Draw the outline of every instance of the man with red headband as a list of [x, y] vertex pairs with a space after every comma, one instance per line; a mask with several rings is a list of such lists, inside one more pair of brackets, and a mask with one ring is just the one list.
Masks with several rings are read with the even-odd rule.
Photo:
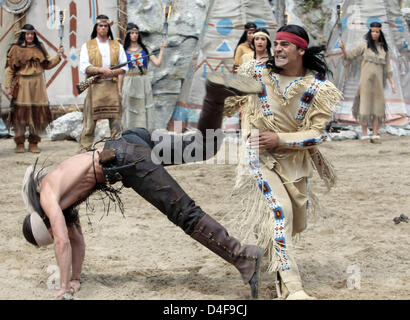
[[321, 54], [325, 47], [309, 47], [309, 37], [304, 29], [295, 25], [286, 25], [279, 29], [273, 42], [274, 56], [265, 63], [260, 63], [252, 56], [240, 66], [239, 73], [257, 79], [265, 89], [262, 93], [249, 95], [245, 97], [229, 97], [225, 102], [225, 115], [229, 116], [242, 107], [242, 128], [244, 153], [236, 185], [240, 189], [236, 193], [241, 199], [240, 203], [245, 205], [242, 210], [244, 240], [253, 240], [269, 254], [268, 272], [272, 272], [279, 298], [296, 299], [308, 299], [312, 298], [303, 290], [301, 278], [294, 256], [294, 245], [292, 237], [306, 229], [309, 198], [313, 198], [309, 191], [308, 180], [315, 168], [328, 187], [332, 186], [336, 177], [328, 164], [316, 147], [326, 140], [325, 130], [331, 120], [332, 111], [340, 99], [342, 93], [325, 77], [328, 70]]
[[123, 74], [128, 70], [128, 66], [113, 70], [109, 67], [127, 62], [126, 54], [122, 45], [118, 42], [114, 40], [111, 28], [112, 22], [106, 15], [98, 15], [90, 40], [82, 46], [80, 54], [80, 71], [88, 77], [100, 75], [100, 80], [89, 87], [84, 104], [84, 110], [83, 129], [80, 138], [80, 151], [84, 151], [93, 144], [96, 121], [102, 119], [108, 119], [111, 132], [114, 135], [119, 128], [116, 128], [115, 123], [121, 124], [121, 110], [120, 97], [118, 93], [118, 76]]

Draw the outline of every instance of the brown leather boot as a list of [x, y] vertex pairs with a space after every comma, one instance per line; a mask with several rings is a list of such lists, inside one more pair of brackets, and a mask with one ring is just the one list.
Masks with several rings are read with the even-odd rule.
[[234, 96], [241, 96], [249, 94], [258, 93], [263, 91], [262, 85], [254, 79], [241, 75], [233, 75], [215, 72], [208, 74], [205, 87], [206, 87], [206, 94], [204, 98], [203, 105], [198, 124], [198, 128], [205, 137], [206, 133], [206, 129], [211, 129], [215, 130], [221, 128], [224, 108], [224, 102], [227, 97]]
[[29, 146], [29, 151], [32, 153], [40, 153], [41, 151], [38, 147], [36, 143], [30, 143]]
[[23, 136], [18, 136], [20, 137], [15, 137], [14, 140], [16, 144], [15, 153], [24, 153], [25, 151], [25, 145], [24, 147], [25, 137]]
[[29, 143], [29, 151], [33, 153], [39, 153], [41, 152], [37, 145], [41, 140], [42, 139], [38, 136], [34, 135], [30, 135], [28, 139]]
[[236, 267], [241, 274], [243, 281], [250, 284], [252, 297], [256, 299], [258, 297], [259, 279], [259, 272], [262, 253], [262, 249], [254, 245], [242, 245], [237, 239], [230, 237], [226, 229], [209, 215], [205, 214], [197, 224], [193, 232], [190, 236], [197, 241], [222, 258]]

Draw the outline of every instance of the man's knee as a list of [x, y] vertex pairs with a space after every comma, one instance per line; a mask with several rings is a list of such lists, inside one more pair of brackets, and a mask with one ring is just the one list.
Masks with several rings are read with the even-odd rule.
[[177, 199], [174, 199], [171, 204], [174, 209], [168, 215], [168, 219], [183, 230], [186, 234], [191, 235], [193, 232], [195, 227], [200, 220], [205, 214], [205, 213], [200, 207], [196, 205], [194, 200], [184, 193], [185, 194]]
[[153, 143], [151, 139], [151, 135], [149, 131], [147, 129], [143, 128], [135, 128], [133, 129], [129, 129], [125, 131], [122, 133], [122, 137], [129, 143], [137, 144], [141, 144], [147, 146], [151, 148], [153, 147]]
[[73, 242], [85, 245], [83, 236], [81, 228], [78, 221], [78, 225], [77, 223], [74, 223], [67, 225], [68, 235], [70, 242]]

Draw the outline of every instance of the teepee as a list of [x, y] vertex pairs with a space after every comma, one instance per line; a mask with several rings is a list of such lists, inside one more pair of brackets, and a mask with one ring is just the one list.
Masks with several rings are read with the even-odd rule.
[[410, 121], [410, 35], [408, 26], [400, 10], [399, 0], [390, 1], [378, 0], [347, 0], [342, 5], [341, 16], [338, 24], [330, 36], [327, 53], [327, 60], [334, 76], [330, 78], [343, 93], [344, 98], [334, 116], [334, 120], [340, 123], [357, 123], [352, 114], [352, 107], [359, 81], [360, 73], [360, 61], [356, 63], [354, 68], [350, 67], [343, 61], [343, 56], [338, 44], [341, 38], [344, 43], [347, 51], [351, 50], [364, 40], [364, 36], [368, 31], [369, 25], [373, 22], [380, 22], [388, 44], [393, 71], [393, 77], [397, 87], [397, 93], [393, 94], [388, 80], [385, 90], [387, 123], [393, 125], [407, 125]]
[[[214, 72], [233, 73], [234, 50], [244, 30], [244, 25], [248, 22], [253, 22], [259, 27], [267, 28], [272, 36], [274, 31], [278, 26], [268, 0], [216, 1], [210, 0], [206, 19], [186, 77], [171, 118], [168, 123], [168, 130], [180, 131], [190, 127], [196, 127], [202, 107], [202, 101], [205, 94], [205, 80], [208, 72]], [[239, 128], [239, 118], [236, 116], [224, 120], [223, 127], [226, 130], [235, 130]]]

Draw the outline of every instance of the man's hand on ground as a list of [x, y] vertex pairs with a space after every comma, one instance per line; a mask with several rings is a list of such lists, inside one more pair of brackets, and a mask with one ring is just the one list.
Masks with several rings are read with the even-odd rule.
[[72, 290], [71, 288], [69, 289], [61, 289], [55, 292], [53, 296], [53, 300], [72, 300], [73, 298], [72, 294]]

